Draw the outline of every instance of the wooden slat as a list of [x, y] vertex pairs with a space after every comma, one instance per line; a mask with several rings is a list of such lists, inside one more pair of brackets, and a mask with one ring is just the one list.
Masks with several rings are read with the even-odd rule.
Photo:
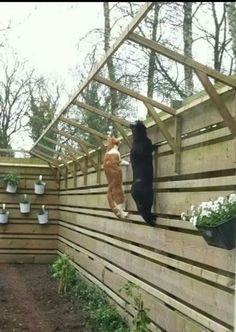
[[105, 135], [98, 131], [91, 128], [85, 126], [79, 123], [78, 122], [78, 121], [61, 116], [59, 120], [65, 123], [70, 124], [70, 125], [80, 129], [83, 131], [88, 132], [93, 135], [102, 139], [105, 140], [107, 139], [107, 135]]
[[[106, 266], [114, 272], [139, 286], [143, 289], [148, 293], [154, 295], [157, 299], [162, 301], [166, 303], [168, 307], [172, 307], [180, 312], [184, 313], [184, 317], [185, 316], [189, 317], [195, 321], [199, 321], [203, 325], [210, 328], [212, 331], [219, 332], [230, 332], [230, 329], [225, 328], [221, 325], [198, 312], [193, 310], [188, 306], [181, 303], [175, 300], [172, 296], [168, 296], [168, 295], [147, 284], [134, 276], [102, 259], [89, 252], [83, 248], [69, 242], [64, 239], [59, 238], [59, 249], [63, 252], [68, 252], [73, 258], [73, 247], [80, 251], [102, 262]], [[72, 248], [65, 245], [65, 244], [72, 245]], [[188, 332], [192, 332], [191, 330]], [[175, 332], [176, 330], [172, 331]]]
[[117, 123], [128, 128], [129, 128], [129, 122], [126, 120], [118, 117], [110, 113], [105, 112], [88, 104], [81, 102], [77, 100], [76, 100], [72, 103], [78, 107], [85, 109], [85, 110], [93, 113], [111, 120], [115, 123], [117, 124]]
[[[73, 256], [73, 261], [86, 271], [101, 281], [104, 285], [109, 287], [113, 291], [126, 301], [130, 302], [131, 299], [127, 297], [124, 293], [118, 290], [129, 280], [115, 272], [111, 271], [106, 268], [107, 262], [101, 259], [95, 255], [93, 255], [93, 260], [84, 252], [78, 252], [73, 248], [81, 248], [76, 246], [71, 248], [66, 245], [67, 241], [64, 242], [59, 242], [60, 250], [62, 250], [69, 254], [72, 259]], [[173, 331], [174, 332], [176, 327], [176, 320], [180, 332], [183, 327], [185, 331], [193, 332], [194, 331], [198, 332], [209, 331], [203, 327], [191, 321], [180, 313], [169, 308], [165, 306], [166, 305], [157, 299], [157, 298], [140, 288], [140, 292], [144, 301], [145, 307], [150, 309], [149, 313], [149, 317], [157, 324], [161, 327], [165, 329], [168, 327], [169, 332]], [[113, 267], [110, 263], [109, 268]], [[128, 303], [124, 305], [127, 308]], [[158, 311], [158, 315], [156, 314]]]
[[42, 138], [52, 127], [55, 123], [66, 110], [70, 107], [80, 94], [88, 85], [92, 80], [93, 78], [101, 69], [117, 50], [123, 43], [126, 39], [128, 34], [129, 34], [135, 30], [135, 29], [142, 20], [147, 14], [153, 6], [155, 4], [152, 2], [146, 2], [140, 9], [139, 11], [128, 26], [127, 28], [122, 34], [116, 41], [113, 46], [109, 49], [99, 63], [96, 64], [96, 65], [90, 74], [87, 78], [81, 85], [80, 87], [70, 99], [63, 108], [45, 130], [35, 143], [33, 147], [34, 148]]
[[155, 110], [152, 106], [153, 105], [147, 104], [149, 103], [144, 103], [149, 113], [156, 123], [166, 139], [171, 148], [173, 152], [176, 152], [176, 148], [175, 143], [173, 139], [165, 125], [162, 121], [159, 116]]
[[[197, 308], [201, 307], [201, 310], [206, 312], [209, 314], [217, 315], [218, 318], [232, 323], [233, 310], [228, 301], [232, 302], [234, 298], [215, 288], [206, 285], [181, 274], [181, 276], [175, 271], [170, 270], [163, 267], [159, 268], [156, 264], [144, 260], [140, 257], [136, 256], [112, 246], [94, 240], [83, 236], [78, 233], [74, 233], [66, 229], [60, 230], [60, 236], [65, 237], [82, 247], [92, 252], [95, 247], [100, 256], [112, 263], [123, 267], [124, 270], [128, 271], [137, 277], [150, 282], [169, 292], [173, 295], [186, 300], [189, 303], [194, 303]], [[207, 296], [202, 297], [203, 288], [206, 293], [207, 294], [212, 291], [212, 295], [210, 298]], [[191, 281], [192, 280], [188, 287], [184, 284]], [[219, 313], [221, 306], [224, 312]], [[199, 294], [198, 285], [202, 289]], [[177, 283], [178, 287], [175, 287], [175, 283]], [[223, 299], [226, 295], [227, 299]], [[213, 297], [215, 301], [211, 301]], [[120, 264], [122, 260], [122, 266]], [[165, 281], [163, 282], [162, 277]]]
[[154, 100], [149, 97], [144, 96], [134, 91], [115, 82], [104, 78], [98, 75], [96, 75], [93, 79], [100, 83], [108, 86], [118, 91], [136, 99], [147, 103], [159, 109], [168, 113], [168, 114], [175, 115], [176, 113], [174, 109], [173, 108], [160, 103]]
[[[92, 231], [87, 229], [86, 230], [80, 227], [79, 228], [80, 222], [74, 224], [68, 224], [65, 222], [60, 222], [60, 225], [82, 233], [90, 236], [107, 242], [111, 244], [126, 250], [131, 251], [135, 253], [143, 256], [147, 258], [166, 265], [167, 266], [180, 270], [197, 277], [210, 281], [228, 288], [233, 285], [234, 279], [219, 274], [196, 266], [191, 265], [191, 263], [187, 263], [183, 261], [168, 257], [168, 256], [146, 249], [141, 246], [137, 246], [133, 244], [124, 242], [115, 239], [100, 233], [96, 233], [98, 230], [98, 228], [93, 229], [90, 225], [92, 224], [88, 222], [87, 227], [92, 228]], [[95, 218], [91, 218], [92, 222]], [[61, 216], [65, 215], [63, 212]]]
[[213, 85], [210, 81], [206, 74], [196, 69], [196, 73], [200, 81], [204, 87], [211, 99], [213, 103], [220, 113], [225, 123], [229, 128], [232, 134], [236, 137], [236, 122], [234, 118], [232, 117], [227, 108], [221, 99]]
[[186, 65], [194, 69], [198, 70], [223, 83], [232, 87], [236, 87], [236, 80], [231, 77], [225, 75], [196, 61], [189, 57], [176, 52], [169, 49], [161, 45], [154, 41], [150, 40], [135, 33], [130, 33], [128, 39], [143, 46], [151, 49], [158, 53], [178, 62], [184, 65]]

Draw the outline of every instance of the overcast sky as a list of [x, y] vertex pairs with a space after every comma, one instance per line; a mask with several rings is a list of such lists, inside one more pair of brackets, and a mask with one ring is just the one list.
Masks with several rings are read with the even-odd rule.
[[41, 3], [33, 2], [0, 2], [0, 28], [3, 29], [10, 23], [11, 29], [4, 32], [10, 45], [15, 48], [20, 57], [27, 58], [32, 67], [37, 68], [39, 73], [50, 75], [57, 75], [66, 80], [68, 76], [68, 68], [75, 67], [78, 62], [78, 50], [76, 53], [76, 44], [87, 32], [96, 27], [103, 25], [103, 13], [102, 2], [98, 3], [94, 2], [89, 3], [83, 2], [45, 2]]

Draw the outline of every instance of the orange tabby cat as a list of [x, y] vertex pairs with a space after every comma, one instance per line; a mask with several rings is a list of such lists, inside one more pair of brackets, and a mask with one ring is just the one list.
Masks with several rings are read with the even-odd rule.
[[126, 218], [129, 212], [125, 212], [123, 207], [124, 199], [123, 184], [122, 171], [120, 166], [123, 165], [129, 166], [129, 161], [121, 160], [120, 153], [118, 149], [119, 141], [113, 137], [109, 137], [104, 145], [108, 148], [107, 149], [104, 158], [103, 167], [104, 165], [104, 171], [108, 182], [108, 186], [107, 197], [109, 205], [111, 209], [118, 218]]

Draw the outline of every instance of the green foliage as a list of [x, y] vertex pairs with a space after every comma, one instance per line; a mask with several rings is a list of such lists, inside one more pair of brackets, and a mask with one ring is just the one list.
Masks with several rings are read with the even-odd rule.
[[84, 305], [86, 310], [89, 314], [89, 322], [91, 327], [94, 332], [128, 332], [129, 330], [127, 323], [125, 322], [115, 308], [109, 304], [106, 295], [97, 287], [93, 285], [90, 285], [85, 282], [80, 280], [74, 288], [74, 295], [80, 298]]
[[52, 265], [51, 269], [52, 273], [52, 276], [59, 281], [58, 289], [58, 293], [61, 294], [67, 294], [72, 288], [75, 285], [76, 281], [76, 272], [75, 268], [71, 264], [68, 256], [64, 254], [58, 258]]
[[29, 200], [27, 194], [25, 194], [21, 197], [20, 202], [20, 203], [27, 204], [29, 203]]
[[42, 215], [46, 213], [45, 206], [46, 205], [42, 205], [40, 209], [39, 209], [37, 213], [38, 215]]
[[2, 204], [2, 208], [0, 208], [0, 214], [9, 214], [8, 210], [6, 208], [6, 204]]
[[38, 178], [37, 180], [36, 178], [35, 184], [40, 185], [45, 185], [45, 183], [42, 179], [42, 175], [41, 174]]
[[140, 291], [139, 293], [140, 287], [129, 281], [120, 289], [120, 291], [124, 291], [127, 296], [133, 299], [135, 308], [137, 311], [136, 317], [134, 317], [133, 322], [133, 327], [132, 327], [130, 332], [145, 332], [149, 331], [148, 329], [148, 325], [149, 325], [151, 321], [148, 315], [148, 311], [150, 310], [144, 307], [144, 303]]
[[51, 269], [52, 275], [55, 279], [59, 280], [59, 287], [58, 289], [59, 293], [68, 294], [75, 297], [78, 297], [80, 301], [83, 305], [88, 317], [88, 321], [92, 331], [97, 332], [130, 332], [127, 324], [122, 318], [115, 308], [109, 304], [106, 294], [100, 290], [97, 286], [89, 284], [81, 280], [76, 277], [76, 270], [71, 264], [68, 256], [64, 254], [55, 261], [52, 265]]
[[6, 174], [3, 178], [3, 180], [5, 184], [9, 184], [13, 186], [17, 186], [20, 180], [20, 176], [15, 173], [10, 173]]

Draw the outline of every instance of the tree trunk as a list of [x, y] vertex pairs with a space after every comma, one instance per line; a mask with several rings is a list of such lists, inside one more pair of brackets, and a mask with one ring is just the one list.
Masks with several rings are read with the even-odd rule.
[[[104, 49], [106, 53], [110, 47], [111, 30], [110, 21], [110, 15], [109, 2], [105, 2], [103, 3], [104, 11], [104, 21], [105, 25], [104, 34]], [[118, 107], [117, 100], [117, 94], [116, 90], [112, 89], [110, 89], [111, 103], [111, 114], [115, 114]], [[112, 58], [110, 58], [107, 62], [108, 73], [109, 77], [110, 80], [114, 81], [116, 80], [114, 63], [113, 62]]]
[[235, 73], [236, 71], [236, 60], [235, 62], [236, 56], [236, 9], [235, 2], [226, 2], [226, 7], [228, 23], [229, 31], [230, 35], [232, 39], [232, 51], [234, 59], [234, 67], [233, 69]]
[[[152, 50], [151, 49], [149, 58], [148, 75], [148, 82], [147, 93], [148, 97], [149, 97], [153, 98], [154, 86], [154, 77], [156, 69], [156, 64], [155, 66], [156, 59], [155, 61], [156, 56], [156, 52]], [[152, 40], [155, 41], [156, 41], [157, 33], [158, 22], [160, 5], [159, 2], [155, 2], [154, 9], [154, 17], [152, 31]]]
[[[189, 56], [187, 57], [192, 57], [192, 46], [193, 42], [192, 31], [192, 2], [184, 2], [183, 4], [184, 12], [183, 29], [184, 49], [184, 55]], [[192, 69], [188, 66], [184, 66], [185, 85], [186, 95], [188, 95], [189, 96], [193, 94], [193, 87], [194, 89], [193, 80], [193, 74]]]

